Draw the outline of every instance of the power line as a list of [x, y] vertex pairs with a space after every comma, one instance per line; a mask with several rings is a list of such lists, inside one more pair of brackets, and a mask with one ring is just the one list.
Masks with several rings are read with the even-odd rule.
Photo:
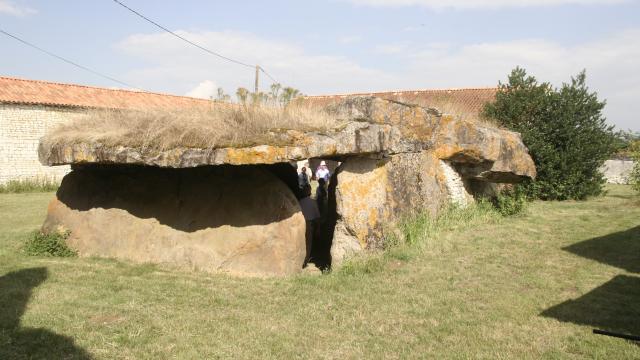
[[[250, 68], [255, 68], [255, 66], [241, 61], [230, 58], [221, 54], [208, 49], [196, 43], [191, 41], [180, 35], [170, 30], [164, 26], [154, 21], [137, 11], [131, 8], [122, 2], [118, 0], [114, 0], [112, 1], [131, 12], [141, 18], [155, 26], [179, 39], [184, 41], [191, 45], [196, 47], [210, 54], [227, 61], [243, 66]], [[278, 83], [278, 81], [268, 73], [260, 66], [258, 66], [259, 70], [272, 80], [273, 82]]]
[[260, 71], [262, 72], [274, 82], [274, 83], [278, 83], [279, 82], [275, 79], [261, 67], [259, 67]]
[[145, 16], [139, 12], [129, 7], [120, 1], [116, 0], [113, 0], [114, 2], [143, 19], [157, 27], [178, 38], [212, 55], [216, 56], [220, 58], [246, 67], [253, 68], [256, 66], [252, 65], [230, 58], [210, 50], [198, 44], [193, 42], [174, 32], [156, 22]]
[[17, 36], [0, 29], [0, 33], [1, 33], [18, 41], [23, 44], [35, 49], [48, 55], [91, 73], [119, 84], [130, 88], [145, 91], [147, 91], [131, 85], [107, 75], [101, 73], [79, 64], [60, 56], [46, 50], [40, 47], [20, 38]]

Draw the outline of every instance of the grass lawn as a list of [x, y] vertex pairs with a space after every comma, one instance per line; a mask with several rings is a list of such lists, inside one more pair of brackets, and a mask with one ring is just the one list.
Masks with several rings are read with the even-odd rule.
[[640, 346], [632, 342], [592, 334], [593, 327], [640, 335], [640, 199], [626, 186], [611, 186], [608, 195], [583, 202], [536, 202], [520, 217], [480, 222], [473, 226], [459, 226], [441, 233], [437, 240], [429, 240], [421, 250], [405, 250], [383, 256], [371, 256], [355, 266], [323, 276], [303, 275], [286, 279], [241, 279], [103, 259], [26, 257], [19, 249], [29, 233], [41, 225], [51, 193], [0, 194], [0, 359], [86, 357], [111, 359], [206, 358], [476, 358], [499, 359], [575, 358], [640, 359]]

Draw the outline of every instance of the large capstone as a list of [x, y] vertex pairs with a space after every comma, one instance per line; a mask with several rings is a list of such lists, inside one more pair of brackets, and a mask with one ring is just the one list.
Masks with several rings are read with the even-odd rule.
[[84, 256], [98, 256], [126, 259], [142, 263], [164, 263], [209, 271], [221, 271], [241, 275], [269, 276], [293, 274], [301, 271], [305, 255], [305, 222], [294, 194], [284, 183], [265, 168], [236, 166], [208, 167], [189, 169], [167, 169], [137, 166], [98, 166], [79, 166], [64, 178], [55, 199], [50, 203], [44, 229], [48, 231], [70, 231], [69, 245]]

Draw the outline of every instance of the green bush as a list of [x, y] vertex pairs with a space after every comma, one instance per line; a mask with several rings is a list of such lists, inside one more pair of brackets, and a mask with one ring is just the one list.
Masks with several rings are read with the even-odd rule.
[[40, 231], [35, 231], [27, 241], [24, 248], [27, 254], [33, 256], [73, 257], [78, 255], [77, 253], [69, 248], [65, 242], [69, 235], [69, 232], [63, 233], [51, 232], [53, 233], [44, 233]]
[[640, 192], [640, 140], [636, 140], [629, 146], [630, 150], [631, 158], [635, 161], [634, 166], [630, 174], [630, 183], [636, 191]]
[[42, 192], [46, 192], [55, 191], [59, 188], [59, 183], [50, 179], [44, 178], [36, 178], [34, 179], [11, 180], [4, 184], [0, 184], [0, 193], [21, 193]]
[[634, 166], [630, 175], [630, 182], [634, 190], [640, 192], [640, 161], [636, 160]]
[[496, 101], [485, 105], [484, 116], [496, 120], [499, 124], [522, 134], [523, 142], [528, 148], [537, 168], [537, 178], [522, 187], [527, 197], [548, 200], [585, 199], [586, 197], [602, 194], [605, 179], [599, 169], [615, 150], [615, 136], [612, 126], [607, 125], [602, 113], [605, 103], [599, 100], [596, 93], [590, 92], [585, 83], [586, 75], [582, 72], [559, 88], [552, 87], [549, 83], [540, 83], [533, 77], [527, 75], [524, 69], [517, 68], [510, 74], [508, 84], [499, 84]]
[[613, 158], [626, 160], [630, 158], [633, 158], [634, 154], [638, 149], [638, 145], [640, 144], [640, 133], [629, 130], [625, 131], [619, 131], [615, 133], [614, 148], [614, 154]]
[[517, 215], [522, 213], [526, 208], [528, 201], [524, 193], [520, 190], [520, 186], [515, 188], [516, 189], [504, 191], [498, 195], [493, 199], [493, 203], [495, 207], [496, 211], [505, 217]]

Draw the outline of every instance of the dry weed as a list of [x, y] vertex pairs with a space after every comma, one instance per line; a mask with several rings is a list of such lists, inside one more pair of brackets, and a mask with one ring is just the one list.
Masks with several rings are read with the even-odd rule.
[[99, 143], [111, 146], [127, 146], [161, 151], [179, 147], [210, 149], [233, 146], [247, 146], [277, 142], [279, 134], [286, 130], [292, 130], [324, 132], [339, 125], [336, 120], [322, 110], [303, 104], [293, 104], [286, 107], [252, 106], [244, 106], [229, 104], [219, 104], [211, 109], [196, 109], [169, 111], [159, 111], [93, 110], [69, 123], [63, 124], [53, 130], [42, 139], [43, 144], [49, 148], [58, 144], [80, 143], [84, 142]]

